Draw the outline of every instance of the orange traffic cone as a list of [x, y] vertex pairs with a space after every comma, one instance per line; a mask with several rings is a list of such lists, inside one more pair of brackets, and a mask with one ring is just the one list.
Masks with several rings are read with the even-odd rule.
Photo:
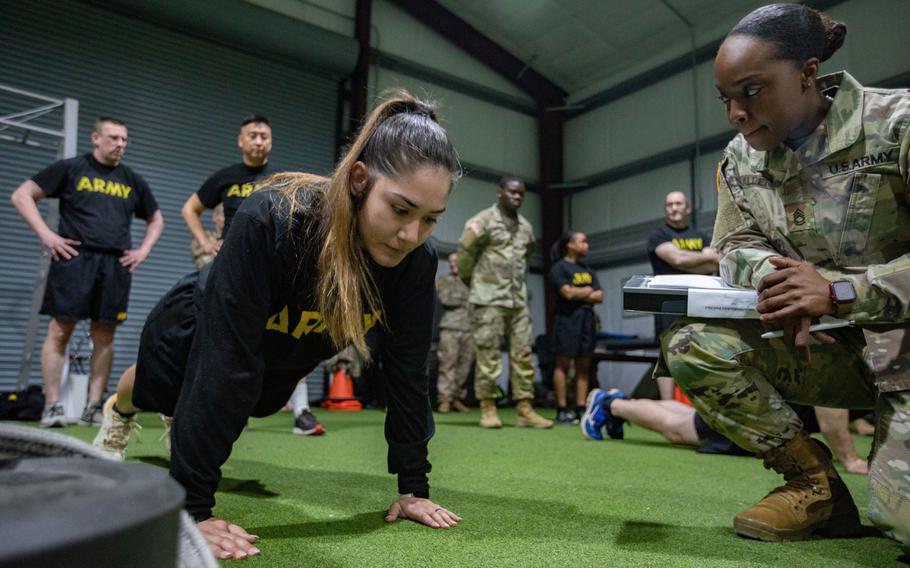
[[681, 390], [678, 385], [674, 385], [674, 396], [673, 400], [680, 402], [689, 406], [693, 406], [689, 399]]
[[353, 386], [352, 381], [344, 369], [338, 369], [333, 376], [330, 387], [328, 396], [321, 406], [329, 410], [352, 411], [358, 411], [362, 410], [362, 404], [353, 396]]

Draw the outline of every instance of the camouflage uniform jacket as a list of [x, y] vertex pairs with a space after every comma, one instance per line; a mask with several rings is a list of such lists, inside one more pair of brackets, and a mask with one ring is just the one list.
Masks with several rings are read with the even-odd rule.
[[863, 88], [846, 71], [818, 78], [819, 87], [834, 100], [824, 120], [795, 152], [783, 144], [768, 153], [752, 149], [740, 133], [730, 143], [718, 168], [718, 210], [713, 245], [721, 251], [720, 272], [725, 281], [736, 286], [756, 288], [763, 277], [775, 270], [768, 257], [783, 256], [812, 262], [826, 280], [851, 280], [858, 300], [837, 314], [863, 326], [878, 386], [882, 391], [910, 390], [910, 353], [901, 353], [899, 347], [910, 318], [910, 217], [908, 155], [910, 148], [910, 91]]
[[[215, 259], [215, 255], [206, 253], [200, 243], [194, 238], [190, 241], [190, 249], [192, 254], [193, 262], [198, 271], [200, 270]], [[210, 230], [206, 230], [205, 232], [211, 240], [216, 240], [220, 239], [220, 235], [214, 231]]]
[[493, 206], [478, 213], [466, 223], [464, 232], [460, 238], [457, 259], [459, 275], [470, 287], [469, 299], [472, 304], [512, 308], [528, 304], [526, 277], [528, 262], [534, 250], [534, 239], [532, 225], [520, 213], [515, 220], [502, 214], [498, 205]]
[[436, 283], [437, 295], [444, 309], [444, 314], [439, 324], [439, 329], [449, 329], [455, 331], [470, 331], [471, 327], [469, 310], [470, 306], [468, 300], [470, 291], [466, 284], [456, 275], [451, 273], [439, 278]]

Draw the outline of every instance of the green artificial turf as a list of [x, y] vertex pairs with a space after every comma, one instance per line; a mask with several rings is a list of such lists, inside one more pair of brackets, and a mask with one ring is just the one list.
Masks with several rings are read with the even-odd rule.
[[[772, 544], [738, 538], [732, 531], [731, 517], [779, 484], [780, 478], [754, 458], [701, 455], [688, 448], [675, 447], [639, 427], [627, 428], [625, 441], [592, 442], [583, 439], [576, 425], [540, 431], [513, 428], [514, 412], [501, 412], [506, 428], [490, 432], [477, 427], [478, 414], [437, 416], [437, 432], [430, 446], [432, 498], [465, 518], [452, 530], [433, 530], [409, 521], [386, 525], [382, 515], [396, 494], [396, 480], [386, 472], [386, 446], [383, 436], [383, 414], [377, 410], [351, 413], [316, 411], [328, 432], [322, 437], [292, 436], [289, 412], [251, 421], [224, 468], [216, 512], [259, 535], [262, 555], [242, 561], [247, 564], [274, 567], [423, 566], [445, 567], [556, 566], [894, 566], [901, 552], [895, 543], [882, 537]], [[156, 415], [142, 414], [142, 441], [130, 443], [128, 459], [166, 467], [161, 424]], [[863, 476], [843, 475], [862, 512], [868, 501], [867, 480]], [[90, 441], [96, 429], [69, 427], [65, 432]], [[869, 451], [869, 438], [855, 438], [861, 455]]]

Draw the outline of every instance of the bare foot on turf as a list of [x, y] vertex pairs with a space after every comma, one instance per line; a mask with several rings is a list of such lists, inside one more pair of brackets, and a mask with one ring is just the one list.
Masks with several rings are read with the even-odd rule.
[[447, 529], [454, 526], [463, 519], [454, 513], [436, 504], [428, 499], [418, 498], [409, 494], [401, 496], [391, 504], [385, 519], [386, 522], [393, 522], [399, 518], [412, 520], [426, 525], [430, 527]]
[[859, 458], [854, 459], [843, 462], [845, 470], [849, 473], [861, 475], [868, 475], [869, 471], [868, 464], [866, 460]]
[[251, 544], [259, 538], [250, 534], [241, 527], [223, 519], [213, 517], [197, 523], [197, 527], [205, 538], [214, 556], [220, 560], [233, 559], [240, 559], [259, 554], [260, 550]]

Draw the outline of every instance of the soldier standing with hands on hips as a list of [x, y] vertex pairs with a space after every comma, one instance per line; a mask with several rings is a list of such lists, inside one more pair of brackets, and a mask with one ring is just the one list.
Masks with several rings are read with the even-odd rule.
[[[65, 426], [64, 408], [59, 402], [60, 381], [68, 343], [77, 322], [83, 319], [91, 319], [90, 332], [93, 346], [88, 398], [79, 423], [85, 425], [101, 424], [101, 398], [108, 380], [113, 360], [113, 339], [117, 325], [126, 320], [132, 272], [145, 261], [163, 231], [163, 217], [148, 185], [143, 178], [121, 163], [127, 146], [128, 132], [125, 122], [113, 117], [100, 117], [95, 122], [91, 137], [94, 151], [78, 157], [57, 161], [20, 185], [11, 196], [12, 203], [52, 256], [41, 313], [51, 317], [41, 355], [41, 364], [46, 404], [40, 422], [41, 427]], [[45, 224], [36, 202], [47, 197], [60, 198], [60, 222], [56, 232]], [[138, 249], [132, 246], [130, 227], [133, 216], [143, 219], [147, 225], [144, 239]]]

